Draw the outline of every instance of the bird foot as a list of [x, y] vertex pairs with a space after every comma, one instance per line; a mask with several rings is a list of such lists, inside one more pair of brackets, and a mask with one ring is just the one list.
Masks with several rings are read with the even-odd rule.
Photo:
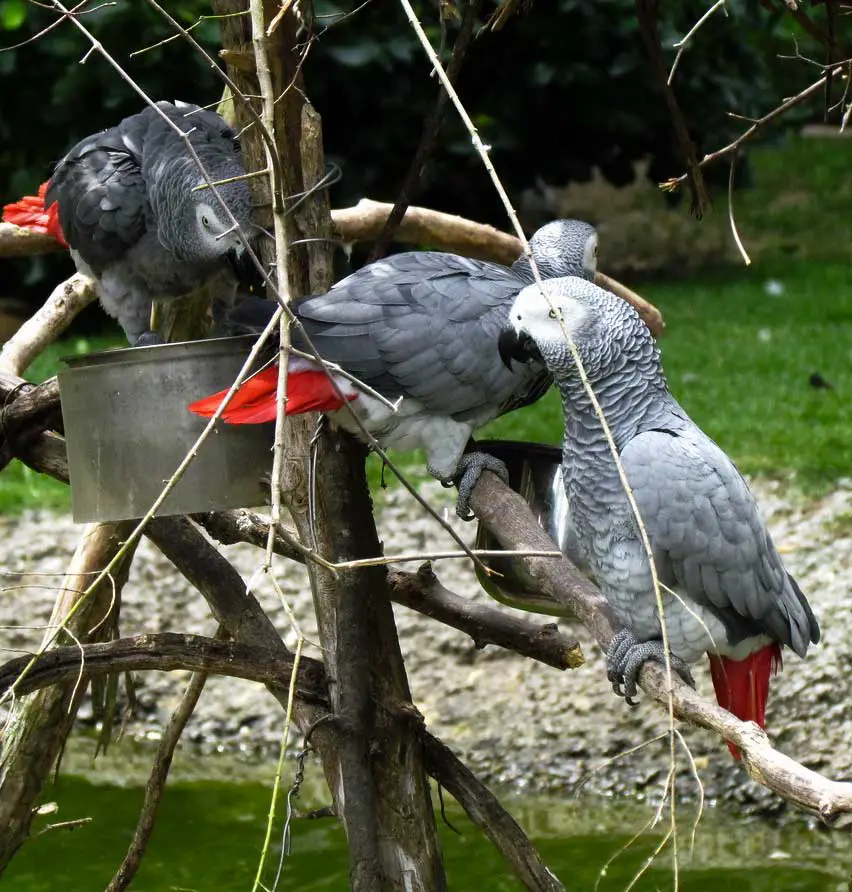
[[488, 453], [480, 452], [471, 452], [463, 454], [458, 467], [458, 498], [455, 512], [464, 520], [472, 520], [474, 515], [469, 506], [469, 500], [473, 490], [483, 471], [487, 470], [496, 474], [503, 482], [508, 483], [509, 475], [505, 463]]
[[[637, 705], [637, 701], [633, 699], [638, 694], [637, 681], [642, 665], [651, 659], [665, 666], [665, 653], [661, 639], [640, 641], [631, 630], [623, 629], [614, 636], [606, 656], [607, 670], [607, 678], [612, 684], [614, 692], [619, 696], [623, 696], [628, 705], [633, 706]], [[669, 653], [672, 670], [689, 685], [694, 688], [695, 684], [691, 671], [687, 663], [679, 657]]]
[[142, 333], [135, 341], [132, 346], [137, 347], [157, 346], [165, 343], [164, 339], [156, 332], [150, 330]]

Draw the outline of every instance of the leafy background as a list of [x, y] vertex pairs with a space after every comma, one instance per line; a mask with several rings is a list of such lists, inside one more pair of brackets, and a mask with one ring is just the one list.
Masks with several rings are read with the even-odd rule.
[[[611, 182], [619, 186], [633, 179], [636, 159], [648, 158], [647, 176], [655, 182], [682, 171], [664, 101], [651, 76], [631, 0], [538, 0], [529, 12], [515, 16], [501, 32], [481, 34], [471, 46], [459, 88], [513, 197], [544, 182], [562, 185], [590, 178], [594, 165]], [[434, 102], [438, 88], [397, 3], [374, 2], [347, 16], [359, 4], [317, 0], [316, 12], [319, 35], [305, 66], [310, 97], [323, 115], [328, 160], [341, 166], [343, 179], [334, 189], [333, 202], [339, 207], [365, 196], [393, 201], [419, 139], [422, 119]], [[140, 99], [97, 54], [88, 55], [88, 41], [66, 21], [37, 40], [33, 37], [58, 19], [54, 11], [20, 0], [0, 0], [0, 96], [0, 198], [7, 201], [34, 190], [65, 151], [82, 137], [139, 110]], [[773, 57], [778, 46], [789, 50], [789, 21], [771, 15], [755, 0], [728, 0], [728, 16], [718, 14], [708, 21], [681, 61], [676, 83], [678, 96], [700, 151], [722, 144], [743, 126], [726, 115], [731, 109], [749, 117], [774, 106], [786, 81], [811, 76]], [[215, 102], [222, 88], [205, 61], [179, 39], [133, 55], [168, 38], [169, 26], [153, 8], [136, 0], [121, 0], [85, 15], [82, 20], [151, 97]], [[503, 226], [505, 216], [459, 122], [449, 113], [436, 154], [428, 168], [418, 202]], [[70, 270], [68, 258], [49, 257], [0, 265], [0, 298], [39, 299], [47, 282]], [[659, 5], [662, 45], [671, 47], [707, 8], [704, 0]], [[169, 5], [169, 12], [187, 26], [210, 13], [208, 2], [188, 0]], [[194, 36], [214, 54], [219, 46], [216, 20], [206, 19], [195, 26]], [[436, 43], [441, 39], [436, 2], [421, 2], [418, 9]], [[456, 24], [450, 21], [449, 44]]]

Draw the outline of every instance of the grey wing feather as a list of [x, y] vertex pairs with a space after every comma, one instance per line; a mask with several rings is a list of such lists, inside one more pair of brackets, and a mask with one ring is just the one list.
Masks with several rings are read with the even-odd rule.
[[621, 457], [659, 564], [672, 576], [671, 581], [691, 598], [715, 612], [727, 627], [733, 641], [761, 633], [768, 634], [803, 657], [810, 642], [819, 641], [819, 626], [804, 595], [784, 567], [748, 486], [725, 453], [696, 427], [690, 425], [679, 431], [650, 430], [636, 435], [624, 448]]
[[336, 362], [388, 397], [405, 396], [419, 400], [426, 408], [461, 420], [472, 420], [484, 414], [494, 417], [517, 402], [517, 392], [528, 393], [530, 381], [548, 377], [541, 370], [518, 366], [512, 372], [502, 364], [496, 346], [512, 301], [525, 283], [509, 269], [498, 265], [438, 252], [409, 252], [363, 268], [335, 285], [328, 294], [307, 298], [298, 305], [298, 315], [323, 358]]
[[150, 211], [138, 158], [124, 143], [117, 127], [84, 139], [65, 156], [54, 171], [45, 199], [47, 205], [59, 201], [59, 217], [64, 235], [71, 246], [96, 273], [115, 260], [120, 259], [145, 231], [146, 219]]
[[159, 213], [166, 225], [172, 216], [166, 203], [200, 178], [197, 165], [169, 120], [187, 135], [199, 157], [213, 177], [241, 172], [239, 149], [234, 132], [218, 114], [187, 103], [161, 101], [156, 104], [159, 111], [150, 107], [123, 120], [116, 126], [81, 140], [58, 164], [52, 176], [46, 196], [47, 205], [58, 200], [60, 224], [70, 245], [97, 274], [110, 264], [121, 259], [154, 223]]

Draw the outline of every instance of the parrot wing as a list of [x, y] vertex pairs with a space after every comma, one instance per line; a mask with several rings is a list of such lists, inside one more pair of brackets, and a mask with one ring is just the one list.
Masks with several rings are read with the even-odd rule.
[[45, 203], [48, 208], [55, 202], [59, 201], [59, 220], [66, 239], [71, 246], [96, 273], [123, 256], [143, 235], [150, 212], [140, 165], [140, 157], [133, 142], [125, 138], [117, 127], [83, 139], [57, 165], [46, 193]]
[[390, 399], [400, 396], [416, 399], [428, 410], [463, 421], [494, 417], [540, 396], [551, 382], [542, 365], [517, 365], [512, 372], [503, 365], [496, 344], [512, 303], [525, 282], [504, 266], [437, 252], [407, 252], [364, 268], [337, 283], [327, 294], [307, 298], [298, 305], [297, 312], [317, 350], [325, 359], [335, 362]]
[[801, 590], [784, 567], [747, 484], [724, 452], [695, 426], [678, 424], [638, 433], [623, 449], [622, 460], [652, 545], [660, 577], [671, 580], [679, 592], [716, 613], [738, 640], [765, 632], [803, 657], [810, 642], [819, 641], [819, 626]]

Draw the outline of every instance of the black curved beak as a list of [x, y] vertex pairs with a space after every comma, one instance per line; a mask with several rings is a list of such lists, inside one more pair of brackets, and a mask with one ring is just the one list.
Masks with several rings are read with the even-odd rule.
[[512, 360], [525, 363], [532, 359], [541, 359], [541, 354], [535, 342], [526, 331], [517, 332], [513, 327], [507, 327], [502, 330], [498, 338], [498, 351], [504, 365], [511, 371], [512, 367]]

